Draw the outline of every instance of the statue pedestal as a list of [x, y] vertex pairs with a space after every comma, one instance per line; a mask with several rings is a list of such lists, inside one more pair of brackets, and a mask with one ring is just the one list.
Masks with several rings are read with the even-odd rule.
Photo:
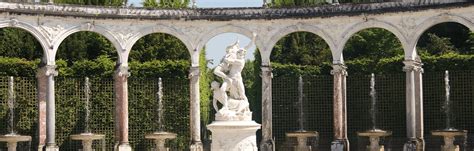
[[206, 126], [212, 133], [212, 138], [211, 151], [258, 151], [256, 140], [256, 131], [260, 128], [260, 124], [253, 121], [216, 121]]

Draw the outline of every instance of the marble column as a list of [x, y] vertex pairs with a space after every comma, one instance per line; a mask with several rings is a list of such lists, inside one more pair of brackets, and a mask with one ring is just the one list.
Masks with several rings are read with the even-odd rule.
[[[55, 142], [55, 100], [54, 77], [58, 75], [55, 65], [45, 65], [39, 69], [37, 74], [40, 79], [44, 81], [39, 82], [40, 86], [39, 93], [45, 92], [37, 97], [42, 97], [46, 99], [46, 102], [41, 107], [41, 101], [39, 105], [40, 119], [43, 118], [43, 121], [39, 121], [41, 127], [45, 119], [46, 125], [46, 151], [56, 151], [60, 149]], [[42, 129], [40, 129], [40, 133], [43, 132]], [[44, 113], [44, 109], [46, 109], [46, 113]]]
[[190, 86], [190, 123], [191, 141], [190, 150], [193, 151], [202, 151], [203, 149], [200, 131], [201, 131], [200, 118], [200, 89], [199, 85], [200, 71], [199, 66], [194, 66], [192, 67], [191, 67], [189, 72]]
[[260, 150], [265, 151], [273, 151], [274, 149], [274, 140], [271, 138], [273, 137], [272, 130], [272, 79], [273, 77], [272, 72], [272, 68], [269, 66], [262, 66], [261, 68], [262, 74], [261, 72], [262, 84], [262, 139], [260, 145]]
[[37, 97], [38, 101], [37, 105], [38, 113], [38, 151], [43, 151], [44, 148], [46, 144], [46, 112], [47, 114], [46, 107], [46, 100], [47, 92], [48, 76], [46, 76], [47, 67], [42, 67], [37, 70], [36, 79], [37, 77]]
[[404, 146], [404, 151], [413, 151], [424, 150], [423, 127], [423, 109], [422, 80], [422, 76], [423, 70], [421, 61], [417, 59], [418, 60], [405, 60], [404, 62], [405, 66], [403, 67], [403, 71], [406, 72], [406, 112], [407, 134], [408, 139]]
[[334, 119], [333, 124], [334, 128], [334, 141], [332, 142], [331, 149], [333, 151], [349, 151], [349, 143], [347, 137], [347, 121], [346, 116], [347, 118], [346, 101], [346, 82], [347, 70], [346, 72], [347, 67], [343, 64], [333, 64], [332, 67], [331, 73], [334, 77], [334, 85], [333, 90], [334, 88], [333, 101], [333, 115]]
[[115, 70], [114, 77], [114, 82], [115, 104], [115, 128], [116, 144], [115, 151], [130, 151], [132, 150], [129, 144], [128, 135], [128, 85], [127, 81], [130, 74], [128, 71], [128, 66], [118, 65]]

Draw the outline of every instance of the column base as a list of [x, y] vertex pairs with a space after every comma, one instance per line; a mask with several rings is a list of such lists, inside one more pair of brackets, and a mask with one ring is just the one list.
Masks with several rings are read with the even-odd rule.
[[203, 151], [204, 149], [203, 148], [203, 144], [200, 142], [194, 142], [194, 143], [190, 145], [190, 151]]
[[260, 150], [263, 151], [274, 151], [274, 141], [272, 140], [262, 140], [261, 144], [260, 145]]
[[117, 146], [116, 147], [114, 150], [115, 151], [132, 151], [132, 150], [131, 146], [127, 143], [124, 143], [120, 144]]
[[349, 151], [349, 141], [346, 139], [338, 139], [333, 141], [332, 140], [331, 147], [331, 151]]
[[403, 151], [423, 151], [424, 149], [424, 140], [422, 139], [411, 139], [409, 140], [404, 144]]
[[38, 151], [44, 151], [45, 147], [44, 149], [45, 145], [38, 145], [38, 149], [37, 147]]
[[59, 147], [58, 146], [54, 144], [55, 145], [47, 145], [45, 151], [59, 151]]
[[212, 137], [211, 150], [214, 151], [258, 151], [256, 140], [256, 130], [260, 129], [260, 125], [253, 121], [215, 121], [206, 127], [212, 132]]

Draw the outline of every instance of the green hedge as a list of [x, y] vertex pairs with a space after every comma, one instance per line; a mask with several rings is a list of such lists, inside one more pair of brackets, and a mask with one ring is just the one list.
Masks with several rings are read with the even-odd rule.
[[[378, 60], [372, 60], [368, 58], [362, 58], [353, 60], [349, 60], [345, 62], [349, 75], [368, 75], [372, 73], [384, 74], [399, 73], [404, 71], [402, 69], [404, 65], [403, 63], [404, 57], [402, 56], [395, 56], [393, 57], [385, 58]], [[456, 70], [474, 70], [474, 55], [459, 54], [453, 53], [442, 54], [444, 55], [430, 56], [421, 56], [423, 64], [424, 71], [428, 72], [433, 71]], [[330, 74], [332, 68], [330, 62], [326, 62], [318, 66], [302, 65], [288, 64], [272, 63], [273, 73], [275, 77], [286, 76], [296, 76], [301, 75], [305, 76], [326, 75]]]

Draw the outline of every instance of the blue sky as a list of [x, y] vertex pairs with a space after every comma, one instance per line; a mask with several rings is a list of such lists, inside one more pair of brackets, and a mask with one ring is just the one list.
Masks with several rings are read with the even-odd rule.
[[[229, 44], [234, 43], [239, 38], [241, 48], [250, 42], [250, 38], [236, 33], [225, 33], [216, 36], [211, 39], [206, 45], [206, 57], [208, 60], [212, 60], [212, 64], [209, 64], [208, 67], [214, 67], [218, 65], [220, 60], [225, 54], [225, 49]], [[263, 3], [263, 0], [196, 0], [197, 7], [200, 8], [226, 7], [261, 7]], [[246, 59], [252, 60], [254, 59], [253, 54], [255, 51], [255, 45], [247, 52]], [[135, 6], [142, 6], [142, 0], [128, 0]]]

